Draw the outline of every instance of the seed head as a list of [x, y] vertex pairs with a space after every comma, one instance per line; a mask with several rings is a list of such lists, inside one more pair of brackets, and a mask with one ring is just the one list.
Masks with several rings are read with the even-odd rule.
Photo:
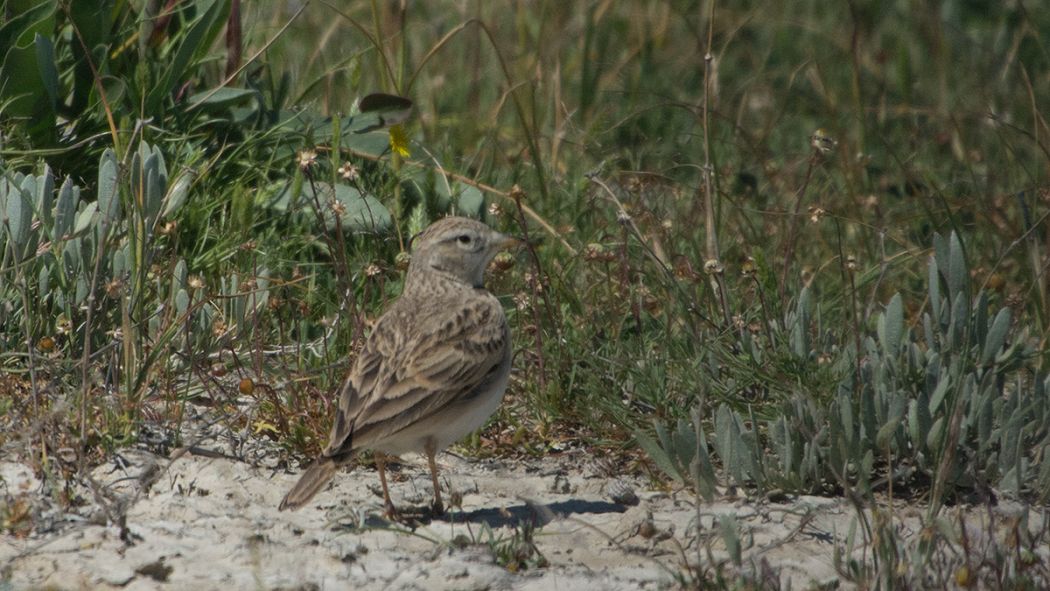
[[357, 181], [360, 176], [358, 167], [348, 162], [341, 165], [338, 171], [341, 178], [346, 181], [350, 182]]
[[822, 155], [825, 155], [831, 152], [837, 144], [836, 140], [827, 134], [823, 128], [818, 128], [811, 136], [810, 140], [811, 144], [815, 151]]
[[297, 163], [300, 169], [304, 172], [308, 172], [316, 163], [317, 155], [316, 151], [309, 149], [305, 149], [300, 151], [297, 158]]

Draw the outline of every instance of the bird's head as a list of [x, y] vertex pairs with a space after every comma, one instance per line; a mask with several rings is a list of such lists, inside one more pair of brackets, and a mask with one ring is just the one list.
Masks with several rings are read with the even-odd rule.
[[413, 238], [411, 242], [412, 258], [409, 269], [409, 276], [424, 270], [436, 270], [476, 287], [483, 287], [485, 269], [494, 256], [501, 250], [520, 243], [519, 239], [499, 233], [483, 223], [472, 219], [460, 217], [446, 217], [432, 224]]

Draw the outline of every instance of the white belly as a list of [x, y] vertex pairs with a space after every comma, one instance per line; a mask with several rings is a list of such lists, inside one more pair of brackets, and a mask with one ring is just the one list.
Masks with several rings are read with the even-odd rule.
[[490, 388], [467, 401], [449, 406], [438, 413], [416, 423], [371, 446], [372, 449], [391, 455], [399, 455], [412, 452], [421, 453], [425, 451], [427, 441], [433, 439], [435, 451], [440, 451], [482, 426], [500, 405], [509, 379], [510, 364], [508, 359], [501, 374], [494, 379]]

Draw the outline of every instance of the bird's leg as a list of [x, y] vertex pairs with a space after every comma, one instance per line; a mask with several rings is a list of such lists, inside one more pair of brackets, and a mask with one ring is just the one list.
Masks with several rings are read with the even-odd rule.
[[435, 461], [436, 449], [436, 444], [435, 439], [431, 438], [426, 441], [425, 450], [431, 475], [434, 494], [434, 500], [432, 506], [432, 512], [436, 515], [440, 515], [444, 514], [444, 509], [441, 494], [437, 466]]
[[386, 457], [382, 452], [374, 451], [374, 458], [379, 475], [384, 499], [385, 511], [385, 516], [390, 519], [397, 520], [399, 516], [397, 511], [392, 502], [389, 493], [385, 470]]

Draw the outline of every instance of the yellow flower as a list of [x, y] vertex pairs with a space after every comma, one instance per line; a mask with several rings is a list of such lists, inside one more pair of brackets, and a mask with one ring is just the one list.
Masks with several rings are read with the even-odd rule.
[[271, 423], [267, 422], [263, 420], [257, 420], [253, 425], [253, 430], [256, 435], [260, 434], [264, 432], [278, 433], [277, 427]]
[[409, 157], [410, 153], [408, 147], [408, 138], [404, 128], [399, 124], [391, 126], [389, 130], [391, 150], [402, 157]]

